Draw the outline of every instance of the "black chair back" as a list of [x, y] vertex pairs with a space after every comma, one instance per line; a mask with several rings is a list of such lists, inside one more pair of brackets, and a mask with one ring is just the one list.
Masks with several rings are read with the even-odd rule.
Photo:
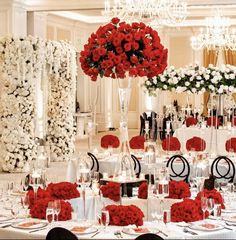
[[[166, 167], [168, 167], [170, 171], [170, 179], [173, 180], [179, 181], [182, 180], [188, 183], [189, 182], [190, 168], [189, 161], [188, 163], [187, 159], [180, 155], [173, 155], [167, 162]], [[182, 165], [182, 168], [179, 166]]]
[[140, 136], [143, 136], [144, 135], [145, 121], [142, 115], [140, 115]]
[[134, 165], [134, 169], [136, 173], [136, 174], [138, 178], [141, 172], [141, 165], [139, 161], [135, 155], [131, 154], [131, 158], [133, 159]]
[[99, 172], [99, 163], [95, 155], [89, 152], [86, 154], [91, 158], [92, 162], [91, 171], [94, 171]]
[[135, 238], [135, 240], [165, 240], [163, 238], [155, 234], [151, 233], [145, 233], [147, 234], [143, 234]]
[[211, 169], [211, 174], [217, 179], [226, 180], [232, 183], [234, 179], [235, 175], [235, 167], [233, 162], [228, 157], [224, 156], [219, 156], [212, 162]]
[[78, 240], [78, 239], [75, 234], [74, 234], [70, 231], [64, 228], [60, 227], [57, 227], [53, 228], [48, 232], [46, 236], [46, 240]]

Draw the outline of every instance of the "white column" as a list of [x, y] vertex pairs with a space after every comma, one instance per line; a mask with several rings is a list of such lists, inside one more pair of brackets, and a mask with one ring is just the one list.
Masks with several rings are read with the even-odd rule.
[[17, 36], [26, 36], [27, 32], [27, 12], [25, 7], [23, 1], [18, 0], [1, 0], [0, 3], [0, 36], [12, 35]]
[[27, 15], [27, 34], [30, 35], [43, 38], [44, 39], [48, 38], [47, 37], [47, 13], [41, 12], [28, 12]]

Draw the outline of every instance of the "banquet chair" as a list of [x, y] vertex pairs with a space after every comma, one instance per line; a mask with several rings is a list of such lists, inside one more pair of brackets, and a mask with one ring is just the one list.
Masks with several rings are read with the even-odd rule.
[[145, 121], [142, 115], [140, 115], [140, 136], [143, 136], [144, 135]]
[[151, 233], [147, 233], [145, 234], [139, 235], [139, 236], [134, 239], [136, 240], [165, 240], [163, 238], [155, 234]]
[[95, 155], [89, 152], [87, 152], [87, 155], [91, 158], [92, 162], [92, 165], [90, 170], [93, 171], [99, 172], [99, 163]]
[[233, 162], [228, 157], [224, 156], [219, 156], [212, 162], [211, 169], [211, 173], [216, 179], [223, 180], [227, 180], [227, 181], [232, 183], [234, 179], [235, 175], [235, 167]]
[[[170, 174], [170, 178], [171, 180], [182, 181], [180, 180], [187, 182], [187, 183], [189, 182], [190, 168], [189, 161], [188, 163], [187, 159], [180, 155], [173, 155], [167, 162], [166, 167], [169, 168]], [[179, 166], [182, 165], [182, 168]]]
[[131, 158], [133, 159], [134, 165], [134, 170], [136, 173], [136, 175], [138, 178], [141, 172], [141, 165], [138, 159], [135, 155], [131, 154]]
[[46, 240], [78, 240], [78, 239], [75, 234], [74, 234], [70, 231], [64, 228], [60, 227], [57, 227], [53, 228], [48, 232], [46, 236]]

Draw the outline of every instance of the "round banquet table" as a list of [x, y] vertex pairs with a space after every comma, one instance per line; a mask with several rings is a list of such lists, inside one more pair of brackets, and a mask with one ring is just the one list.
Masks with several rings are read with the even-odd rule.
[[228, 153], [225, 148], [225, 144], [228, 139], [234, 137], [236, 137], [236, 128], [232, 128], [231, 130], [223, 129], [219, 129], [209, 128], [201, 129], [197, 127], [185, 127], [181, 128], [175, 129], [174, 136], [178, 138], [181, 144], [181, 152], [183, 153], [187, 153], [186, 146], [186, 144], [187, 140], [195, 136], [199, 137], [205, 140], [206, 142], [206, 147], [205, 152], [209, 152], [222, 155], [227, 155]]

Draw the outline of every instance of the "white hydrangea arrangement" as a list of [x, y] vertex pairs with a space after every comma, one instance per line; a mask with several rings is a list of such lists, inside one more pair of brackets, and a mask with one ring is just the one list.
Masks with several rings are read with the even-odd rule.
[[156, 95], [158, 89], [165, 90], [174, 91], [179, 93], [184, 92], [199, 93], [203, 93], [207, 91], [218, 94], [236, 93], [236, 67], [229, 65], [223, 65], [220, 67], [215, 67], [211, 65], [207, 68], [196, 65], [190, 65], [184, 68], [176, 69], [172, 66], [166, 69], [163, 73], [154, 78], [147, 79], [142, 86], [144, 87], [144, 91], [148, 93], [149, 95], [154, 96]]
[[[52, 146], [52, 150], [60, 158], [66, 159], [69, 152], [73, 151], [72, 144], [72, 135], [74, 131], [73, 116], [75, 101], [76, 69], [76, 51], [72, 46], [64, 42], [47, 41], [30, 36], [25, 37], [6, 37], [0, 38], [0, 130], [0, 142], [1, 146], [0, 157], [3, 162], [2, 167], [3, 171], [13, 172], [23, 172], [28, 170], [30, 162], [36, 158], [36, 145], [34, 137], [35, 130], [34, 127], [36, 112], [35, 106], [36, 98], [36, 92], [35, 85], [36, 81], [41, 81], [42, 76], [47, 74], [48, 65], [51, 84], [52, 88], [49, 91], [48, 123], [48, 129], [48, 141]], [[59, 143], [55, 150], [55, 144], [51, 144], [56, 138]], [[57, 113], [51, 114], [54, 110]], [[59, 131], [58, 126], [63, 130]], [[57, 110], [59, 104], [61, 107]], [[56, 150], [60, 147], [60, 151]], [[58, 114], [57, 118], [54, 117]]]

